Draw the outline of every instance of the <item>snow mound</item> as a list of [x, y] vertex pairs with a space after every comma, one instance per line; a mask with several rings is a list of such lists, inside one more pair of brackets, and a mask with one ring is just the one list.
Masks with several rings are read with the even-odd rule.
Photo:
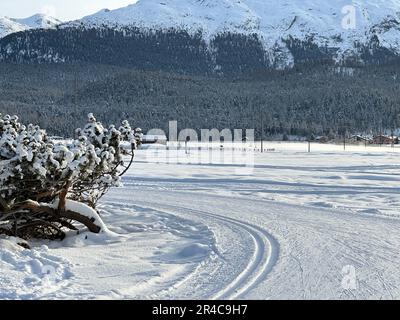
[[[19, 252], [24, 250], [24, 248], [22, 246], [18, 245], [18, 239], [14, 238], [0, 238], [0, 255], [1, 253], [1, 252], [8, 251]], [[21, 242], [25, 242], [23, 241], [21, 240]]]
[[50, 295], [60, 290], [69, 283], [68, 281], [73, 275], [71, 271], [71, 263], [67, 260], [50, 254], [47, 246], [45, 245], [29, 250], [25, 249], [18, 245], [18, 239], [14, 238], [0, 238], [0, 269], [3, 271], [0, 273], [1, 295], [1, 299], [37, 299], [41, 297]]
[[194, 243], [196, 244], [192, 244], [182, 249], [178, 254], [178, 256], [185, 258], [189, 258], [201, 256], [206, 256], [209, 252], [210, 250], [208, 246], [198, 243]]
[[[98, 214], [94, 209], [83, 203], [82, 203], [68, 199], [67, 198], [65, 209], [68, 211], [72, 211], [80, 214], [92, 220], [95, 224], [101, 228], [101, 232], [106, 233], [110, 233], [110, 232], [105, 224]], [[59, 199], [56, 199], [50, 207], [57, 208], [59, 203]]]

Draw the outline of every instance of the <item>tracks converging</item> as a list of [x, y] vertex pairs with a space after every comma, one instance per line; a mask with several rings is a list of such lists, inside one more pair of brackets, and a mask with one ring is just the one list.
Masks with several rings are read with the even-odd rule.
[[250, 234], [254, 241], [255, 249], [253, 256], [246, 269], [231, 283], [211, 298], [216, 300], [237, 299], [244, 295], [260, 282], [264, 280], [269, 273], [270, 273], [278, 258], [279, 252], [279, 243], [267, 232], [260, 228], [244, 222], [231, 218], [224, 217], [214, 214], [209, 214], [214, 218], [233, 224], [244, 230]]
[[232, 218], [209, 212], [190, 208], [183, 206], [161, 204], [157, 204], [150, 202], [140, 200], [135, 206], [140, 208], [157, 210], [172, 214], [179, 212], [186, 212], [185, 217], [195, 214], [217, 222], [226, 224], [247, 234], [252, 240], [254, 247], [250, 260], [247, 262], [246, 267], [239, 271], [237, 275], [228, 282], [223, 284], [217, 291], [211, 291], [207, 298], [215, 300], [225, 300], [240, 299], [260, 282], [264, 281], [272, 270], [278, 259], [279, 253], [279, 244], [268, 232], [260, 227]]

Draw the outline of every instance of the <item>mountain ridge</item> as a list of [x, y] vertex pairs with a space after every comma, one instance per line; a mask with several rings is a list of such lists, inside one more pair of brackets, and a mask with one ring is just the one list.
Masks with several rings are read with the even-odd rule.
[[0, 15], [0, 39], [10, 34], [27, 30], [31, 29], [44, 28], [54, 28], [62, 23], [62, 21], [48, 15], [42, 14], [36, 14], [26, 18], [16, 19], [18, 18], [2, 17]]
[[54, 28], [58, 25], [64, 23], [60, 20], [51, 16], [44, 14], [39, 13], [32, 16], [26, 18], [18, 19], [12, 18], [11, 20], [31, 28]]
[[[269, 58], [273, 62], [274, 58], [273, 49], [278, 47], [282, 55], [286, 55], [285, 59], [287, 66], [293, 65], [293, 58], [288, 49], [285, 40], [292, 38], [302, 41], [311, 41], [318, 46], [337, 49], [334, 59], [339, 62], [345, 60], [349, 56], [359, 55], [355, 44], [369, 45], [372, 38], [377, 38], [381, 46], [392, 51], [396, 54], [400, 54], [400, 0], [378, 0], [354, 1], [351, 8], [347, 0], [324, 1], [306, 0], [202, 0], [140, 0], [134, 4], [115, 10], [102, 10], [97, 13], [66, 24], [66, 26], [78, 25], [89, 27], [95, 27], [108, 26], [114, 28], [131, 26], [148, 29], [182, 29], [192, 34], [201, 31], [207, 43], [218, 34], [224, 33], [257, 34]], [[343, 25], [346, 21], [347, 17], [352, 18], [352, 9], [355, 27]]]
[[5, 17], [0, 17], [0, 39], [10, 34], [17, 32], [26, 30], [26, 28], [22, 25], [21, 24], [14, 21], [9, 18]]
[[[354, 1], [350, 7], [347, 0], [321, 1], [309, 0], [140, 0], [136, 3], [116, 10], [105, 9], [81, 19], [57, 25], [57, 30], [48, 31], [29, 28], [22, 37], [12, 35], [0, 41], [0, 61], [39, 63], [60, 63], [77, 61], [124, 65], [142, 69], [175, 71], [198, 71], [202, 73], [217, 72], [257, 72], [266, 68], [277, 69], [293, 68], [296, 63], [329, 63], [346, 66], [384, 63], [400, 58], [400, 0], [376, 0]], [[194, 62], [201, 58], [201, 63]], [[193, 69], [192, 63], [197, 64]]]

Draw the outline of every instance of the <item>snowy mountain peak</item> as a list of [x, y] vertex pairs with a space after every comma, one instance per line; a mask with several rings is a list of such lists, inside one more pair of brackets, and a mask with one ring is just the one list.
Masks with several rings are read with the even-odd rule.
[[29, 27], [30, 28], [53, 28], [62, 23], [63, 22], [53, 17], [43, 14], [37, 14], [30, 17], [22, 19], [11, 19], [14, 21], [21, 24]]
[[26, 29], [24, 26], [14, 21], [9, 18], [5, 17], [0, 17], [0, 38], [4, 37], [9, 34], [16, 32], [22, 31]]
[[[205, 63], [213, 70], [222, 71], [221, 62], [232, 66], [243, 65], [258, 69], [266, 66], [279, 69], [291, 67], [296, 63], [323, 62], [335, 62], [342, 65], [355, 64], [382, 63], [400, 57], [400, 0], [366, 0], [362, 1], [336, 0], [214, 0], [140, 0], [134, 4], [115, 10], [104, 9], [94, 14], [78, 20], [61, 24], [60, 33], [77, 32], [84, 36], [87, 30], [97, 29], [97, 37], [110, 39], [97, 44], [107, 49], [114, 50], [113, 41], [120, 41], [120, 46], [147, 49], [143, 47], [149, 43], [135, 43], [134, 34], [141, 32], [148, 41], [154, 41], [167, 56], [192, 54], [170, 49], [175, 53], [167, 51], [174, 45], [183, 50], [196, 44], [204, 55]], [[3, 35], [22, 28], [53, 28], [60, 21], [41, 15], [37, 15], [26, 19], [10, 19], [3, 21]], [[35, 51], [42, 51], [41, 59], [54, 59], [54, 49], [66, 59], [79, 60], [81, 55], [87, 56], [91, 54], [90, 49], [81, 54], [68, 52], [61, 53], [64, 44], [60, 42], [55, 49], [50, 41]], [[21, 60], [15, 55], [25, 55], [27, 59], [32, 59], [32, 54], [27, 54], [21, 43], [14, 39], [13, 44], [14, 49], [4, 49], [3, 58]], [[190, 34], [186, 39], [173, 37], [165, 41], [161, 48], [160, 41], [151, 36], [148, 30], [155, 30], [180, 36]], [[103, 56], [95, 58], [103, 62], [112, 58]], [[195, 44], [187, 42], [199, 37], [203, 38]], [[215, 57], [225, 55], [231, 58], [222, 60]], [[72, 42], [85, 41], [80, 39], [67, 39]], [[154, 52], [149, 45], [148, 54]], [[170, 61], [183, 60], [176, 57]], [[119, 32], [120, 38], [116, 37], [115, 32]], [[56, 38], [60, 35], [47, 35]], [[146, 65], [152, 62], [144, 61]], [[233, 36], [234, 41], [228, 40]], [[186, 42], [187, 46], [181, 44]]]
[[234, 0], [159, 0], [140, 0], [136, 3], [116, 10], [103, 10], [91, 16], [85, 17], [80, 21], [90, 25], [100, 25], [104, 24], [113, 25], [131, 25], [154, 28], [171, 28], [169, 27], [185, 28], [191, 30], [202, 30], [207, 33], [208, 32], [215, 33], [226, 26], [230, 26], [231, 28], [246, 29], [246, 25], [250, 24], [253, 20], [257, 22], [259, 18], [251, 14], [251, 11], [242, 1]]
[[377, 36], [379, 44], [400, 54], [400, 0], [370, 0], [360, 1], [336, 0], [332, 1], [300, 0], [150, 0], [140, 0], [136, 3], [116, 10], [103, 10], [93, 15], [85, 17], [78, 22], [91, 26], [134, 26], [155, 29], [182, 28], [190, 32], [202, 31], [206, 39], [227, 31], [234, 33], [259, 35], [267, 51], [277, 46], [285, 47], [282, 43], [282, 39], [294, 38], [303, 41], [311, 40], [320, 47], [330, 47], [338, 49], [338, 55], [344, 55], [349, 51], [354, 51], [355, 43], [367, 44], [373, 36]]
[[[140, 0], [136, 3], [116, 10], [103, 10], [95, 14], [82, 18], [83, 22], [94, 24], [104, 23], [125, 25], [130, 24], [143, 25], [151, 27], [164, 25], [169, 26], [204, 26], [206, 30], [227, 27], [236, 27], [255, 31], [276, 29], [281, 32], [286, 31], [294, 27], [301, 30], [327, 31], [342, 33], [345, 29], [341, 23], [349, 7], [349, 0], [322, 1], [310, 0], [283, 0], [279, 1], [273, 0]], [[353, 6], [356, 16], [355, 29], [362, 29], [366, 26], [379, 22], [389, 16], [399, 17], [400, 8], [400, 0], [367, 0], [365, 1], [354, 1]], [[322, 27], [322, 29], [317, 30], [316, 27]]]
[[45, 28], [54, 28], [62, 22], [55, 18], [48, 16], [44, 14], [37, 14], [30, 17], [22, 19], [18, 19], [6, 17], [0, 17], [0, 38], [4, 37], [10, 34], [30, 29]]

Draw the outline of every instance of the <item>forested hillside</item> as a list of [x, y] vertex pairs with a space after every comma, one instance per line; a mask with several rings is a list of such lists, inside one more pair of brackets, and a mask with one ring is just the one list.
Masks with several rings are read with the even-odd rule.
[[394, 63], [400, 59], [395, 51], [384, 48], [377, 37], [372, 37], [368, 43], [356, 44], [352, 53], [341, 58], [340, 63], [336, 61], [339, 48], [322, 46], [315, 43], [312, 37], [305, 39], [289, 37], [281, 40], [284, 45], [276, 45], [267, 49], [257, 34], [237, 34], [229, 32], [220, 33], [208, 40], [201, 31], [194, 33], [179, 29], [155, 30], [145, 30], [130, 26], [114, 28], [105, 26], [94, 28], [76, 26], [53, 29], [35, 29], [14, 33], [0, 39], [0, 61], [8, 63], [40, 64], [47, 63], [90, 63], [114, 65], [148, 71], [163, 71], [184, 74], [207, 75], [247, 75], [268, 70], [290, 69], [294, 65], [305, 64], [320, 65], [336, 65], [356, 67]]
[[297, 65], [292, 71], [271, 71], [238, 77], [180, 75], [175, 73], [142, 71], [122, 67], [96, 64], [62, 64], [22, 65], [1, 63], [0, 68], [0, 113], [20, 114], [23, 120], [39, 124], [53, 134], [72, 135], [72, 127], [78, 126], [86, 113], [93, 112], [103, 121], [116, 123], [125, 118], [141, 126], [145, 130], [152, 128], [167, 128], [169, 120], [178, 120], [180, 128], [256, 128], [259, 135], [261, 126], [261, 115], [264, 117], [265, 135], [286, 134], [308, 135], [331, 134], [342, 134], [344, 130], [352, 133], [369, 131], [378, 132], [383, 128], [399, 127], [400, 97], [399, 65], [394, 64], [354, 69], [327, 66], [315, 67]]
[[201, 33], [191, 34], [182, 30], [163, 30], [145, 31], [132, 27], [127, 27], [120, 30], [105, 27], [100, 29], [92, 28], [65, 28], [54, 30], [48, 30], [38, 29], [12, 34], [0, 40], [0, 61], [15, 63], [52, 63], [79, 62], [118, 65], [125, 67], [133, 67], [140, 70], [160, 70], [171, 72], [194, 74], [201, 74], [222, 73], [228, 74], [237, 73], [250, 73], [268, 67], [264, 49], [257, 36], [246, 36], [228, 33], [219, 35], [207, 45]]

